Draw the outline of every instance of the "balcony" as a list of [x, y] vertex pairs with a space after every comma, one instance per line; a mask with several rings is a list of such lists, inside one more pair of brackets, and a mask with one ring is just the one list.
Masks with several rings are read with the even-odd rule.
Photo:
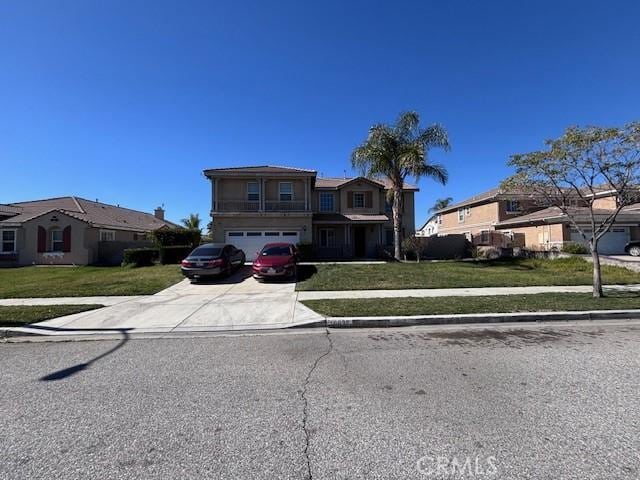
[[305, 201], [265, 201], [263, 210], [261, 207], [261, 202], [257, 201], [221, 201], [214, 203], [214, 211], [221, 212], [299, 212], [310, 211], [310, 208], [305, 208]]

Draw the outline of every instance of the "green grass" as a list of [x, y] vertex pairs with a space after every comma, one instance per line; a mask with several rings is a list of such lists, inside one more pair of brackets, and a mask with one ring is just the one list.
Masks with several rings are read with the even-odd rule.
[[102, 305], [52, 305], [48, 306], [0, 306], [0, 326], [5, 327], [14, 327], [43, 321], [59, 317], [96, 309], [104, 306]]
[[153, 294], [183, 279], [178, 265], [159, 265], [158, 266], [134, 268], [128, 267], [36, 267], [8, 268], [0, 269], [0, 298], [59, 297], [133, 295]]
[[[509, 259], [494, 261], [463, 262], [459, 261], [407, 263], [321, 265], [301, 267], [306, 269], [300, 271], [302, 280], [296, 285], [298, 291], [327, 290], [350, 290], [478, 287], [564, 285], [590, 285], [592, 280], [592, 265], [581, 258], [572, 257], [552, 260], [538, 259]], [[640, 283], [640, 274], [621, 267], [607, 266], [602, 265], [602, 272], [604, 284], [621, 284]]]
[[628, 309], [640, 309], [640, 296], [636, 293], [627, 296], [619, 294], [598, 299], [593, 298], [591, 294], [571, 293], [545, 293], [541, 294], [492, 296], [464, 297], [390, 298], [359, 299], [309, 300], [301, 302], [322, 315], [335, 317], [356, 316], [381, 316], [492, 313], [597, 310]]

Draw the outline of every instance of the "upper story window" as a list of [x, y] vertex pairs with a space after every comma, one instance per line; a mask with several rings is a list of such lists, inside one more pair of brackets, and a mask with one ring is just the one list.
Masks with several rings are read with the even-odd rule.
[[459, 208], [458, 211], [458, 221], [459, 223], [464, 222], [465, 216], [465, 209], [463, 208]]
[[517, 200], [507, 200], [506, 203], [506, 212], [509, 213], [513, 213], [520, 212], [521, 210], [521, 206], [519, 201]]
[[[100, 230], [100, 241], [115, 241], [116, 232], [112, 230]], [[136, 235], [135, 233], [134, 236], [134, 240], [137, 240]]]
[[0, 230], [0, 241], [1, 239], [0, 248], [0, 253], [12, 253], [16, 252], [16, 230]]
[[465, 207], [464, 212], [465, 210], [465, 217], [469, 217], [471, 214], [471, 207]]
[[389, 201], [386, 197], [385, 199], [385, 213], [388, 214], [392, 213], [393, 206], [391, 201]]
[[52, 229], [51, 232], [51, 252], [61, 252], [64, 250], [63, 231], [60, 229]]
[[259, 202], [260, 200], [260, 193], [259, 184], [258, 182], [250, 181], [252, 182], [247, 182], [247, 201], [252, 202]]
[[279, 200], [282, 202], [293, 201], [293, 186], [292, 182], [279, 182]]
[[436, 218], [435, 223], [439, 225], [443, 224], [442, 223], [442, 217], [441, 215], [437, 215]]
[[331, 192], [320, 192], [319, 197], [319, 210], [322, 212], [331, 212], [335, 211], [334, 198], [334, 194]]
[[353, 204], [354, 208], [365, 208], [365, 196], [364, 192], [354, 192], [353, 195]]

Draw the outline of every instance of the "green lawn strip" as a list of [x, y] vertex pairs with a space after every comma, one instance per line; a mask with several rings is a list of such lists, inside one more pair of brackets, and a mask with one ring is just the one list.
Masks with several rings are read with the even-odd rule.
[[394, 298], [314, 300], [303, 300], [303, 304], [322, 315], [335, 317], [390, 316], [489, 313], [567, 311], [635, 309], [640, 309], [640, 296], [636, 293], [626, 295], [618, 294], [597, 299], [586, 293], [543, 293], [541, 294], [490, 296], [444, 297], [432, 297], [414, 298], [410, 297]]
[[183, 278], [178, 265], [158, 265], [156, 266], [135, 268], [127, 267], [45, 267], [0, 268], [0, 298], [63, 297], [94, 296], [144, 295], [153, 294], [178, 282]]
[[103, 305], [49, 305], [45, 306], [0, 306], [0, 326], [5, 327], [14, 327], [43, 321], [63, 316], [92, 310], [103, 307]]
[[[539, 259], [506, 259], [494, 261], [478, 261], [474, 262], [450, 261], [439, 262], [367, 264], [348, 264], [301, 266], [299, 272], [301, 279], [296, 288], [300, 291], [394, 289], [483, 287], [565, 285], [589, 285], [592, 281], [592, 265], [581, 258], [574, 257], [551, 260]], [[601, 266], [604, 284], [621, 284], [640, 283], [640, 274], [621, 267], [609, 266]]]

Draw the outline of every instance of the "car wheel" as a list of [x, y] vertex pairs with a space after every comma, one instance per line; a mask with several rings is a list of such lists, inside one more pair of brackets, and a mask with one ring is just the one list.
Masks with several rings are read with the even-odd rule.
[[640, 246], [631, 246], [633, 247], [629, 248], [629, 254], [632, 256], [640, 256]]

